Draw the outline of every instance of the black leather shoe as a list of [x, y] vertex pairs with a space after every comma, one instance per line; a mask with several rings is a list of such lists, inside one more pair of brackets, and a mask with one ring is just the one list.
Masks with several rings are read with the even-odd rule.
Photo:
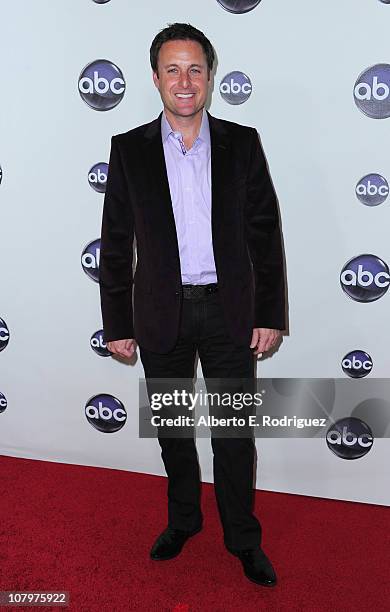
[[196, 529], [190, 532], [167, 527], [164, 532], [162, 532], [155, 542], [150, 552], [151, 559], [156, 560], [166, 560], [171, 559], [179, 555], [186, 541], [192, 536], [202, 530], [202, 525]]
[[231, 553], [239, 558], [243, 567], [245, 576], [251, 581], [264, 586], [272, 586], [276, 585], [277, 579], [275, 572], [270, 561], [261, 548], [256, 549], [250, 549], [234, 551], [229, 549]]

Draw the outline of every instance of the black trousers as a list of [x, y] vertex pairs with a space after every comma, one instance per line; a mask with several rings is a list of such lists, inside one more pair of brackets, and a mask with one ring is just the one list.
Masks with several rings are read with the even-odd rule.
[[[176, 345], [169, 353], [160, 354], [138, 347], [146, 378], [193, 378], [196, 353], [198, 351], [204, 377], [231, 377], [254, 378], [254, 356], [249, 346], [236, 346], [231, 340], [226, 329], [220, 301], [220, 294], [216, 292], [194, 299], [183, 299], [179, 335]], [[226, 547], [232, 550], [258, 547], [261, 542], [261, 525], [253, 513], [253, 487], [255, 448], [253, 437], [212, 437], [214, 486]], [[168, 525], [176, 529], [193, 530], [202, 524], [202, 514], [200, 504], [200, 493], [201, 485], [198, 460], [194, 438], [170, 438], [158, 436], [162, 457], [168, 478]]]

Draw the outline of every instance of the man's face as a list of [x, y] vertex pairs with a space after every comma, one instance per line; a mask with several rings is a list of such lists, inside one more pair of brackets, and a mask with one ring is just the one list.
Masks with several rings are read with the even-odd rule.
[[190, 40], [174, 40], [163, 43], [159, 52], [158, 61], [158, 75], [153, 71], [153, 80], [160, 93], [165, 108], [175, 115], [184, 117], [193, 115], [203, 108], [207, 98], [210, 82], [206, 58], [202, 47], [198, 42]]

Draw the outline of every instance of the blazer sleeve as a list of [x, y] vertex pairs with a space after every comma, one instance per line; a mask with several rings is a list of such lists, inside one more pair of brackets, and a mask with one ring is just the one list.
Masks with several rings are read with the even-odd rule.
[[283, 249], [278, 208], [276, 196], [256, 129], [253, 127], [247, 186], [247, 194], [245, 206], [245, 227], [248, 248], [253, 267], [255, 286], [254, 318], [253, 327], [262, 327], [281, 330], [286, 328], [285, 303], [285, 290]]
[[132, 269], [133, 259], [134, 219], [117, 140], [117, 136], [113, 136], [111, 140], [111, 147], [101, 226], [101, 244], [99, 270], [99, 278], [100, 296], [103, 326], [103, 338], [105, 342], [122, 339], [134, 339], [132, 295], [133, 275]]

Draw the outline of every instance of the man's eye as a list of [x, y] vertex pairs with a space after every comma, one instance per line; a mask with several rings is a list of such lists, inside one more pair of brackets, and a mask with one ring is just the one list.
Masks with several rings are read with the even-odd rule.
[[175, 68], [170, 68], [172, 69], [168, 69], [168, 72], [172, 72], [176, 70]]
[[200, 70], [199, 69], [195, 69], [195, 68], [191, 70], [194, 72], [200, 73]]

